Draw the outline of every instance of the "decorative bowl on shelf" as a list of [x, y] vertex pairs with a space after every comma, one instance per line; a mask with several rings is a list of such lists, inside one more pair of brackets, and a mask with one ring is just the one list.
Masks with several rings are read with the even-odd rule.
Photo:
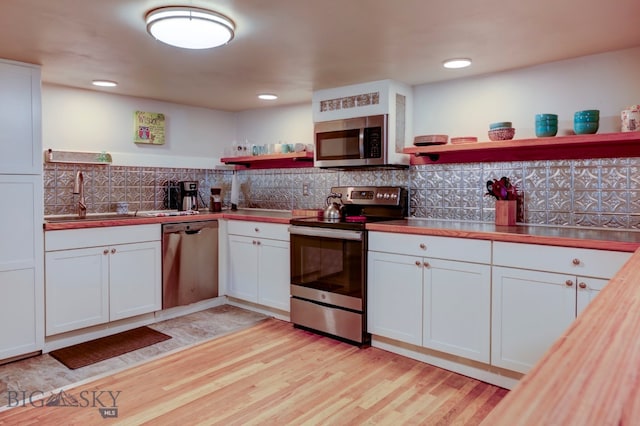
[[492, 123], [489, 125], [489, 129], [492, 130], [502, 128], [511, 128], [512, 126], [512, 122], [508, 122], [504, 121], [506, 122], [500, 122]]
[[574, 130], [575, 134], [593, 134], [597, 133], [599, 127], [599, 123], [597, 122], [574, 122]]
[[465, 137], [452, 137], [451, 139], [451, 143], [453, 144], [457, 144], [474, 143], [478, 141], [477, 137], [467, 136]]
[[444, 144], [448, 143], [448, 135], [438, 134], [428, 135], [416, 136], [414, 139], [414, 145], [417, 146]]
[[489, 139], [492, 141], [497, 141], [510, 140], [514, 138], [515, 132], [515, 128], [511, 127], [509, 128], [498, 128], [490, 130], [488, 132]]

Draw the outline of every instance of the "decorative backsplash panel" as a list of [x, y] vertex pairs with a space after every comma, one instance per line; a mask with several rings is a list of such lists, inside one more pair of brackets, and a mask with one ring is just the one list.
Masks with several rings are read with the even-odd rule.
[[332, 111], [342, 109], [354, 108], [364, 106], [379, 104], [380, 94], [379, 92], [371, 92], [373, 93], [368, 93], [325, 100], [320, 101], [320, 112]]
[[226, 178], [225, 172], [211, 170], [112, 166], [81, 164], [44, 163], [44, 193], [45, 215], [56, 214], [72, 214], [76, 212], [77, 195], [73, 194], [74, 179], [77, 171], [82, 171], [84, 179], [84, 190], [88, 213], [116, 212], [116, 203], [126, 201], [129, 205], [129, 211], [144, 210], [158, 210], [167, 208], [167, 187], [173, 182], [184, 180], [198, 180], [203, 203], [208, 207], [210, 188], [219, 186], [230, 189], [231, 177]]
[[522, 207], [524, 223], [539, 224], [640, 229], [640, 177], [638, 173], [640, 166], [640, 158], [618, 158], [612, 159], [573, 160], [433, 165], [412, 167], [410, 173], [410, 212], [417, 217], [487, 221], [494, 221], [494, 199], [485, 195], [485, 184], [487, 180], [507, 175], [523, 194]]
[[[411, 216], [425, 218], [484, 221], [492, 222], [494, 218], [494, 199], [485, 195], [487, 180], [507, 175], [522, 193], [522, 211], [524, 222], [534, 224], [640, 229], [640, 158], [610, 159], [480, 163], [413, 166], [408, 169], [380, 169], [344, 171], [311, 168], [237, 171], [240, 190], [239, 207], [245, 207], [286, 210], [324, 207], [326, 198], [332, 186], [357, 185], [383, 185], [406, 186], [409, 190]], [[129, 202], [129, 211], [166, 209], [167, 183], [183, 180], [198, 180], [202, 207], [208, 207], [210, 187], [222, 187], [223, 207], [229, 207], [232, 172], [212, 170], [108, 166], [46, 163], [44, 169], [45, 214], [67, 214], [75, 212], [76, 196], [72, 194], [75, 172], [82, 170], [85, 177], [85, 195], [89, 212], [115, 212], [115, 204], [120, 201]]]

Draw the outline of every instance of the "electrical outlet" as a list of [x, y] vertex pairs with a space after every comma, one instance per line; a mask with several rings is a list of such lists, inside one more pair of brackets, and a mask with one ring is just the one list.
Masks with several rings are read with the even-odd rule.
[[309, 184], [307, 183], [303, 183], [302, 192], [304, 197], [309, 195]]

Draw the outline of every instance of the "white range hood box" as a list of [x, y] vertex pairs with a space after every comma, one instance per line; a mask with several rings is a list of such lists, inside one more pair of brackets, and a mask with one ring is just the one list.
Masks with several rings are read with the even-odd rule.
[[409, 164], [409, 156], [401, 153], [403, 148], [412, 146], [413, 142], [412, 135], [413, 127], [412, 123], [413, 111], [413, 88], [407, 85], [393, 80], [381, 80], [370, 82], [317, 91], [313, 93], [312, 103], [314, 123], [376, 115], [388, 115], [388, 139], [391, 146], [391, 164]]
[[313, 121], [318, 122], [374, 115], [389, 114], [395, 114], [399, 98], [403, 98], [406, 109], [405, 117], [411, 118], [413, 99], [413, 91], [411, 87], [402, 83], [391, 80], [381, 80], [371, 82], [315, 91], [312, 98]]

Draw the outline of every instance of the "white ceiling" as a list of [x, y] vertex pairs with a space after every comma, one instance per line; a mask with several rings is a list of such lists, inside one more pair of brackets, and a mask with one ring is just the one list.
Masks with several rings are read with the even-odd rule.
[[[640, 46], [640, 0], [209, 0], [186, 0], [174, 2], [157, 0], [2, 0], [0, 6], [0, 57], [42, 65], [43, 82], [230, 111], [310, 102], [313, 90], [390, 78], [414, 85], [512, 69], [607, 51]], [[235, 39], [221, 48], [202, 51], [182, 50], [165, 45], [151, 38], [146, 32], [144, 17], [148, 10], [163, 6], [184, 4], [215, 10], [232, 18], [237, 28]], [[471, 57], [473, 66], [464, 70], [444, 70], [441, 61], [451, 57]], [[116, 89], [98, 89], [91, 86], [92, 79], [106, 79], [120, 82]], [[269, 103], [257, 99], [256, 95], [263, 91], [278, 93], [279, 100]]]

